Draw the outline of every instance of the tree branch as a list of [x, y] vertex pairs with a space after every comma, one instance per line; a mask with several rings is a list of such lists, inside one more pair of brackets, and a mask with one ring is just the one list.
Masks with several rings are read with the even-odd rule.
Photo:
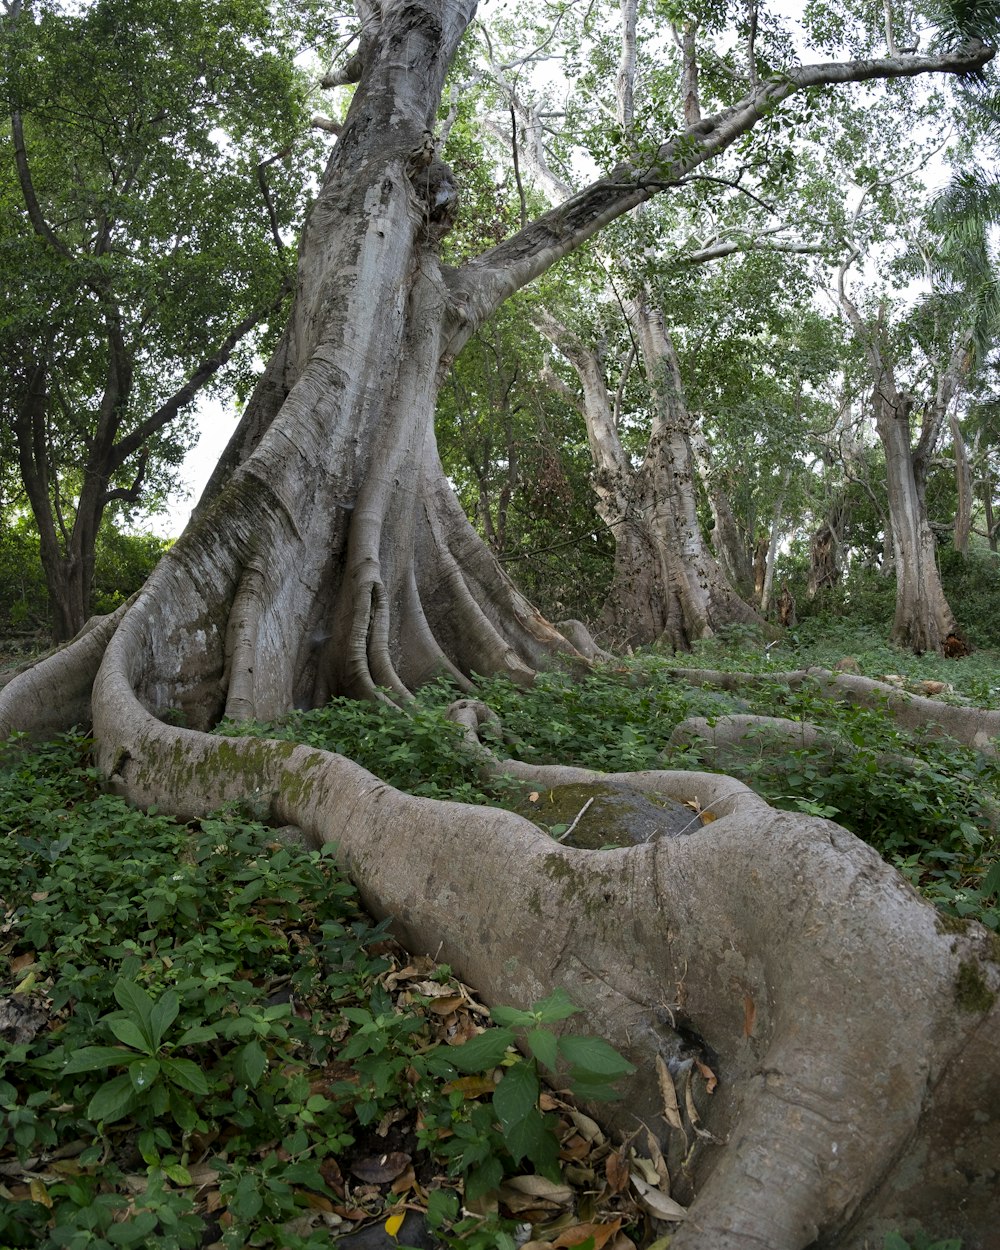
[[16, 109], [11, 116], [11, 124], [14, 147], [15, 164], [26, 210], [34, 232], [59, 254], [68, 259], [74, 259], [71, 252], [45, 220], [37, 199], [26, 151], [21, 114]]
[[994, 50], [978, 42], [939, 56], [880, 58], [792, 67], [768, 80], [743, 101], [689, 128], [662, 144], [645, 169], [628, 161], [542, 216], [498, 246], [467, 263], [450, 277], [457, 320], [449, 351], [457, 350], [502, 301], [551, 267], [615, 219], [691, 174], [695, 169], [727, 149], [794, 92], [813, 86], [917, 76], [935, 72], [966, 74], [979, 70], [995, 55]]
[[114, 450], [113, 470], [118, 468], [150, 438], [177, 416], [180, 412], [229, 360], [240, 341], [253, 329], [270, 315], [279, 310], [291, 286], [287, 276], [282, 282], [279, 295], [271, 305], [255, 311], [235, 326], [214, 355], [203, 360], [179, 389], [153, 413], [117, 444]]

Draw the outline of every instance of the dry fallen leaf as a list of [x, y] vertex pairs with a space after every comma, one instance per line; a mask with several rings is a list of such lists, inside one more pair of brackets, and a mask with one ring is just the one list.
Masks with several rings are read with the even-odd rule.
[[683, 1125], [674, 1084], [666, 1064], [662, 1057], [658, 1053], [655, 1058], [656, 1071], [663, 1104], [663, 1115], [670, 1126], [683, 1131]]
[[680, 1221], [685, 1219], [687, 1215], [687, 1210], [671, 1198], [652, 1186], [647, 1184], [640, 1178], [633, 1173], [632, 1178], [632, 1183], [642, 1202], [654, 1218], [673, 1221]]
[[701, 821], [703, 825], [714, 822], [717, 818], [715, 813], [707, 809], [700, 813]]
[[593, 1239], [593, 1250], [601, 1250], [616, 1234], [619, 1230], [621, 1225], [621, 1217], [610, 1223], [606, 1224], [588, 1223], [580, 1223], [564, 1229], [552, 1243], [553, 1250], [559, 1250], [579, 1245], [589, 1239]]
[[507, 1178], [502, 1187], [504, 1191], [511, 1189], [527, 1195], [562, 1204], [572, 1202], [574, 1195], [573, 1189], [567, 1185], [551, 1181], [544, 1177], [536, 1175], [524, 1175]]
[[403, 1172], [411, 1162], [411, 1156], [401, 1152], [391, 1152], [382, 1155], [372, 1156], [356, 1160], [350, 1166], [351, 1174], [367, 1184], [385, 1184], [391, 1182]]
[[699, 1072], [706, 1082], [706, 1093], [711, 1094], [713, 1093], [718, 1083], [718, 1079], [711, 1068], [699, 1060], [695, 1059], [695, 1065]]
[[597, 1122], [576, 1109], [572, 1109], [569, 1114], [577, 1130], [588, 1142], [603, 1144], [604, 1140], [604, 1135]]
[[754, 1001], [750, 995], [744, 993], [744, 1036], [750, 1038], [753, 1034], [756, 1015], [756, 1007]]
[[538, 802], [540, 797], [540, 792], [534, 791], [528, 794], [528, 801], [532, 803]]
[[630, 1177], [630, 1171], [628, 1163], [624, 1157], [623, 1153], [620, 1149], [609, 1154], [605, 1162], [605, 1172], [608, 1183], [614, 1193], [621, 1193], [627, 1188]]

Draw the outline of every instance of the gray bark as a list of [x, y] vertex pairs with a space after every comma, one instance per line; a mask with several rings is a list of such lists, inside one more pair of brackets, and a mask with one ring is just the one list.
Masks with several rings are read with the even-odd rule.
[[885, 455], [892, 544], [897, 589], [892, 641], [919, 653], [926, 651], [944, 652], [949, 637], [958, 637], [958, 624], [944, 594], [937, 565], [935, 542], [927, 514], [925, 492], [928, 463], [956, 390], [966, 352], [964, 344], [956, 347], [939, 379], [935, 394], [925, 401], [920, 436], [915, 447], [911, 440], [910, 419], [915, 400], [898, 389], [893, 363], [884, 344], [882, 325], [867, 326], [845, 291], [844, 276], [848, 265], [856, 258], [857, 252], [841, 267], [838, 278], [840, 303], [866, 353], [871, 381], [876, 427]]

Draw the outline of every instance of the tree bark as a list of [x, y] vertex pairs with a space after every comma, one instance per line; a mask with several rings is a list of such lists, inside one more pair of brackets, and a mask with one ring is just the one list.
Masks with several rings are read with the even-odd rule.
[[876, 427], [885, 454], [888, 497], [897, 591], [895, 613], [891, 636], [894, 643], [920, 653], [927, 651], [942, 653], [949, 636], [958, 636], [958, 624], [943, 591], [936, 559], [936, 545], [927, 514], [925, 494], [927, 467], [959, 381], [966, 345], [957, 344], [945, 369], [941, 372], [934, 395], [925, 400], [920, 437], [915, 447], [911, 442], [910, 419], [915, 399], [899, 390], [881, 325], [867, 326], [844, 290], [844, 276], [848, 265], [856, 258], [856, 253], [839, 269], [838, 286], [841, 305], [865, 350], [872, 388]]
[[954, 549], [963, 555], [968, 553], [972, 522], [972, 510], [973, 496], [971, 472], [968, 451], [957, 415], [953, 411], [949, 418], [955, 466], [956, 492], [956, 512], [953, 541]]
[[[692, 418], [685, 403], [679, 361], [661, 315], [645, 290], [628, 302], [627, 313], [639, 346], [654, 413], [643, 463], [634, 469], [621, 443], [613, 416], [601, 358], [549, 312], [536, 314], [535, 324], [573, 365], [582, 386], [578, 406], [585, 420], [595, 469], [594, 480], [598, 513], [612, 531], [616, 545], [613, 581], [602, 615], [601, 626], [614, 641], [632, 646], [658, 641], [674, 649], [689, 649], [693, 642], [732, 622], [762, 623], [760, 616], [735, 592], [703, 536], [697, 514], [696, 474], [692, 446]], [[551, 383], [564, 391], [556, 379]]]
[[[292, 743], [206, 734], [222, 715], [269, 719], [337, 692], [399, 700], [436, 671], [467, 685], [470, 674], [502, 671], [528, 682], [539, 665], [579, 654], [521, 597], [466, 520], [440, 468], [432, 427], [435, 393], [457, 350], [498, 303], [624, 212], [726, 147], [793, 91], [810, 84], [976, 66], [985, 54], [793, 67], [732, 108], [662, 146], [656, 186], [626, 165], [456, 272], [441, 266], [436, 247], [454, 212], [454, 186], [428, 144], [447, 68], [474, 10], [473, 0], [385, 0], [366, 27], [348, 76], [358, 84], [302, 239], [296, 297], [286, 334], [191, 525], [122, 616], [0, 690], [0, 727], [11, 732], [60, 710], [59, 690], [84, 689], [104, 644], [91, 699], [98, 762], [115, 788], [135, 801], [190, 817], [251, 795], [280, 823], [297, 823], [316, 841], [334, 841], [373, 912], [390, 915], [413, 950], [436, 949], [489, 998], [526, 1005], [560, 982], [593, 1028], [626, 1050], [640, 1070], [617, 1121], [631, 1130], [637, 1114], [662, 1132], [655, 1058], [682, 1065], [691, 1042], [719, 1068], [719, 1090], [692, 1089], [704, 1124], [665, 1134], [665, 1150], [691, 1211], [671, 1242], [675, 1250], [742, 1250], [751, 1243], [792, 1250], [814, 1243], [858, 1247], [935, 1197], [928, 1230], [985, 1238], [1000, 1224], [1000, 1195], [986, 1170], [1000, 1153], [997, 1056], [987, 1045], [1000, 1020], [994, 939], [976, 926], [953, 934], [878, 856], [833, 823], [774, 812], [738, 783], [718, 775], [650, 773], [629, 777], [632, 785], [675, 796], [717, 816], [684, 836], [622, 851], [588, 853], [557, 846], [510, 812], [404, 797], [346, 759]], [[544, 784], [581, 778], [580, 772], [501, 763], [499, 767]], [[664, 429], [660, 450], [673, 472], [691, 474], [673, 430]]]

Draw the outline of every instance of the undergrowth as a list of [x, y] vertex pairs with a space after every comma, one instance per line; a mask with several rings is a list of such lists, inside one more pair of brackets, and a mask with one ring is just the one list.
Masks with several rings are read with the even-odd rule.
[[[40, 748], [15, 747], [0, 764], [0, 1029], [7, 1044], [0, 1057], [0, 1247], [101, 1250], [125, 1246], [178, 1250], [204, 1246], [326, 1250], [333, 1236], [377, 1219], [402, 1247], [417, 1218], [439, 1245], [514, 1250], [510, 1188], [526, 1172], [534, 1178], [538, 1221], [601, 1218], [640, 1233], [648, 1218], [627, 1193], [602, 1192], [597, 1179], [612, 1148], [592, 1121], [541, 1088], [541, 1073], [592, 1098], [607, 1097], [630, 1066], [599, 1039], [551, 1031], [576, 1010], [560, 992], [528, 1012], [494, 1009], [502, 1027], [483, 1029], [490, 1013], [443, 968], [405, 953], [363, 913], [330, 855], [275, 841], [273, 829], [225, 815], [186, 826], [103, 793], [82, 739], [67, 737]], [[567, 1158], [592, 1192], [585, 1198], [564, 1183]], [[527, 1058], [512, 1048], [526, 1030]]]
[[[813, 747], [761, 751], [753, 745], [725, 767], [777, 807], [830, 817], [870, 843], [946, 914], [978, 920], [1000, 930], [1000, 764], [952, 741], [903, 731], [887, 713], [836, 702], [805, 686], [795, 692], [776, 679], [783, 669], [835, 664], [847, 639], [857, 644], [850, 658], [870, 677], [896, 674], [912, 682], [948, 679], [953, 690], [942, 695], [987, 706], [997, 701], [1000, 679], [994, 655], [982, 653], [958, 662], [911, 655], [887, 646], [864, 626], [847, 638], [839, 625], [837, 637], [810, 641], [810, 630], [769, 651], [754, 632], [736, 629], [682, 659], [647, 652], [628, 661], [598, 668], [582, 679], [557, 669], [541, 674], [527, 692], [502, 677], [479, 681], [478, 694], [499, 714], [503, 736], [490, 742], [497, 754], [540, 764], [566, 764], [612, 772], [659, 768], [710, 768], [696, 749], [677, 750], [668, 745], [672, 731], [686, 717], [749, 712], [822, 725], [828, 736]], [[279, 725], [228, 726], [227, 731], [286, 737], [350, 756], [393, 785], [416, 794], [514, 807], [520, 791], [481, 779], [478, 761], [462, 749], [461, 733], [444, 713], [457, 692], [443, 682], [425, 687], [405, 710], [338, 699], [321, 709], [295, 714]], [[681, 666], [775, 674], [775, 682], [733, 693], [686, 685], [671, 672]]]

